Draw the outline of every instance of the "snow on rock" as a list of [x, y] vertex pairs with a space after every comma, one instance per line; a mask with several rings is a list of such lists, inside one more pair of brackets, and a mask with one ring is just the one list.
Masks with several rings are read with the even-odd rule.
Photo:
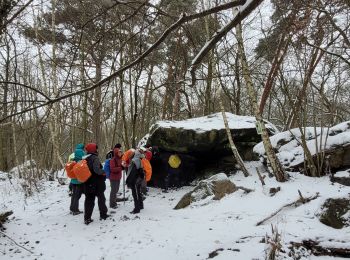
[[[301, 130], [305, 133], [306, 144], [312, 156], [314, 156], [321, 151], [325, 151], [330, 154], [336, 154], [339, 152], [333, 152], [334, 150], [339, 149], [343, 151], [340, 155], [334, 158], [330, 158], [331, 167], [338, 168], [344, 165], [350, 167], [350, 121], [347, 122], [344, 122], [330, 128], [308, 127]], [[283, 166], [288, 169], [293, 169], [303, 164], [305, 158], [304, 153], [304, 149], [302, 145], [302, 134], [298, 128], [297, 128], [282, 132], [270, 137], [271, 143], [277, 154], [278, 157]], [[254, 153], [258, 154], [260, 157], [265, 158], [265, 151], [262, 141], [253, 148]]]
[[[150, 134], [146, 143], [153, 146], [157, 146], [164, 151], [190, 154], [197, 157], [201, 157], [205, 155], [209, 157], [231, 155], [232, 151], [229, 144], [223, 120], [222, 113], [216, 113], [211, 115], [179, 121], [159, 121], [150, 128]], [[252, 160], [252, 147], [261, 141], [261, 137], [256, 130], [256, 121], [254, 117], [248, 116], [240, 116], [225, 112], [233, 139], [243, 159]], [[266, 126], [270, 134], [274, 134], [278, 131], [275, 126], [267, 121]]]
[[[180, 128], [188, 130], [193, 130], [200, 133], [212, 130], [220, 130], [225, 128], [223, 120], [222, 113], [216, 113], [206, 116], [179, 121], [160, 121], [155, 124], [150, 128], [154, 130], [159, 127], [166, 128]], [[235, 115], [226, 111], [226, 115], [230, 129], [242, 129], [255, 128], [256, 121], [255, 117], [249, 116], [245, 116]], [[272, 124], [268, 122], [266, 126], [268, 129], [276, 133], [278, 132], [278, 129]]]
[[142, 138], [141, 138], [138, 144], [138, 148], [139, 147], [145, 146], [149, 137], [149, 134], [147, 134]]
[[349, 215], [350, 209], [350, 198], [346, 197], [348, 198], [328, 198], [322, 206], [322, 212], [320, 215], [320, 221], [326, 225], [327, 225], [336, 229], [340, 229], [344, 227], [345, 226], [349, 226], [348, 224], [350, 221]]
[[200, 181], [196, 187], [190, 192], [184, 195], [175, 207], [175, 209], [181, 209], [186, 207], [190, 205], [201, 205], [206, 204], [212, 200], [219, 200], [226, 195], [231, 193], [237, 190], [236, 186], [229, 179], [224, 173], [220, 173], [213, 176], [208, 179]]
[[349, 178], [350, 176], [350, 172], [348, 171], [341, 171], [337, 172], [335, 175], [334, 173], [334, 177], [343, 178]]
[[350, 169], [346, 171], [340, 171], [331, 176], [331, 181], [339, 183], [346, 186], [350, 186]]

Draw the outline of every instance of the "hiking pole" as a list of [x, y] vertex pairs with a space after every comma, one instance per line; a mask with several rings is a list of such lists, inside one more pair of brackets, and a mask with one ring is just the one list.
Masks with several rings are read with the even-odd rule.
[[125, 206], [125, 176], [126, 178], [125, 174], [125, 170], [121, 171], [123, 172], [123, 202]]

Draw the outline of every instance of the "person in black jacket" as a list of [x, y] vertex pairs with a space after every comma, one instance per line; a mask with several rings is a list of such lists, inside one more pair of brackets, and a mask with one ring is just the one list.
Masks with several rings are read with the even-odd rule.
[[132, 194], [134, 201], [134, 209], [129, 213], [135, 214], [139, 213], [141, 209], [143, 209], [144, 208], [143, 203], [143, 199], [141, 190], [141, 186], [144, 175], [141, 159], [144, 158], [144, 154], [140, 153], [140, 151], [136, 149], [134, 156], [128, 169], [127, 177], [126, 182], [127, 186], [132, 189]]
[[91, 173], [91, 176], [84, 184], [85, 201], [84, 206], [84, 223], [87, 225], [93, 221], [91, 218], [95, 202], [95, 196], [98, 200], [98, 205], [100, 213], [100, 219], [105, 220], [109, 215], [107, 214], [106, 199], [104, 193], [106, 189], [105, 181], [106, 177], [104, 171], [102, 170], [102, 166], [98, 157], [97, 146], [95, 143], [88, 143], [85, 147], [88, 157], [84, 158], [87, 162], [89, 169]]

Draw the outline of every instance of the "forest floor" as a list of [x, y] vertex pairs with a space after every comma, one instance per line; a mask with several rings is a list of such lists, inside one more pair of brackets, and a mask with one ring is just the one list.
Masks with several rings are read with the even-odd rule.
[[[7, 259], [125, 259], [170, 259], [264, 259], [272, 246], [268, 241], [272, 236], [272, 227], [280, 233], [281, 250], [276, 259], [339, 259], [331, 256], [318, 257], [311, 255], [310, 251], [300, 248], [291, 253], [290, 242], [300, 242], [311, 239], [326, 247], [350, 248], [350, 227], [335, 229], [322, 224], [318, 218], [323, 202], [328, 198], [349, 198], [349, 187], [330, 182], [328, 177], [312, 178], [296, 173], [290, 173], [290, 179], [284, 183], [279, 183], [273, 178], [265, 178], [266, 185], [262, 186], [254, 169], [260, 162], [245, 162], [251, 175], [246, 179], [240, 171], [229, 178], [237, 185], [254, 190], [249, 193], [239, 190], [218, 201], [207, 201], [195, 204], [180, 210], [173, 209], [182, 196], [194, 187], [184, 187], [164, 194], [160, 189], [150, 188], [145, 202], [145, 209], [135, 216], [129, 213], [133, 208], [131, 192], [127, 191], [128, 201], [119, 203], [117, 208], [108, 220], [99, 220], [99, 211], [96, 203], [92, 217], [94, 221], [88, 226], [83, 223], [83, 214], [75, 216], [69, 214], [70, 197], [68, 195], [68, 185], [62, 185], [54, 181], [41, 183], [39, 189], [33, 196], [25, 198], [20, 183], [13, 178], [9, 180], [6, 173], [0, 173], [0, 212], [12, 210], [13, 212], [0, 235], [0, 259]], [[313, 197], [319, 192], [319, 196], [307, 203], [296, 206], [286, 207], [270, 219], [257, 226], [257, 224], [283, 207], [299, 199], [298, 189], [304, 198]], [[269, 189], [278, 187], [282, 189], [273, 196], [269, 195]], [[109, 189], [109, 182], [107, 181], [106, 197], [108, 207]], [[84, 195], [80, 201], [80, 210], [83, 210]]]

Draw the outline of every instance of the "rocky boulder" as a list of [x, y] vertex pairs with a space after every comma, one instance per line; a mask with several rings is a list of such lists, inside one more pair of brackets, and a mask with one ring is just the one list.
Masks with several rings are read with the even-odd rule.
[[[214, 156], [221, 157], [232, 153], [228, 140], [221, 112], [207, 116], [179, 121], [159, 121], [151, 127], [148, 138], [146, 142], [153, 146], [157, 146], [162, 150], [169, 152], [174, 152], [188, 154], [198, 157], [207, 156]], [[252, 149], [254, 145], [261, 141], [261, 137], [256, 130], [256, 121], [254, 117], [233, 115], [235, 114], [226, 113], [231, 133], [234, 141], [243, 159], [248, 160], [252, 160]], [[271, 135], [279, 131], [270, 122], [265, 125]]]
[[[217, 172], [232, 173], [236, 168], [235, 166], [236, 162], [233, 156], [231, 148], [229, 144], [221, 112], [211, 115], [179, 121], [159, 121], [151, 127], [150, 132], [140, 141], [139, 145], [150, 145], [157, 148], [158, 153], [154, 154], [153, 158], [151, 161], [153, 172], [150, 185], [158, 187], [165, 187], [166, 180], [169, 172], [168, 158], [175, 153], [182, 159], [181, 168], [177, 170], [180, 186], [188, 184], [194, 179], [199, 176], [216, 174]], [[259, 158], [253, 156], [253, 149], [254, 145], [261, 141], [261, 136], [257, 134], [256, 127], [256, 121], [254, 117], [234, 115], [230, 113], [226, 113], [231, 134], [239, 152], [243, 160], [255, 160]], [[278, 131], [275, 126], [267, 122], [266, 126], [271, 136]]]
[[343, 198], [335, 199], [331, 198], [326, 200], [322, 207], [323, 211], [320, 215], [320, 221], [324, 224], [328, 226], [332, 227], [336, 229], [340, 229], [346, 226], [346, 227], [350, 226], [350, 199], [348, 198]]
[[[287, 170], [296, 171], [302, 171], [304, 166], [304, 149], [302, 145], [302, 138], [304, 136], [308, 149], [316, 162], [317, 155], [322, 156], [324, 155], [324, 167], [329, 167], [330, 170], [342, 169], [343, 168], [350, 168], [350, 121], [344, 122], [330, 128], [310, 127], [305, 128], [302, 132], [297, 128], [276, 134], [270, 138], [273, 147], [281, 163]], [[253, 151], [261, 158], [264, 163], [266, 163], [266, 155], [262, 141], [254, 147]]]
[[340, 171], [331, 176], [331, 180], [332, 182], [336, 182], [343, 185], [348, 186], [350, 186], [350, 169], [346, 170], [348, 171]]
[[184, 195], [182, 199], [177, 204], [174, 209], [181, 209], [186, 207], [195, 202], [199, 202], [204, 200], [208, 201], [209, 200], [219, 200], [228, 194], [235, 192], [237, 188], [234, 183], [232, 183], [224, 173], [220, 173], [208, 178], [210, 179], [200, 181], [194, 190]]

